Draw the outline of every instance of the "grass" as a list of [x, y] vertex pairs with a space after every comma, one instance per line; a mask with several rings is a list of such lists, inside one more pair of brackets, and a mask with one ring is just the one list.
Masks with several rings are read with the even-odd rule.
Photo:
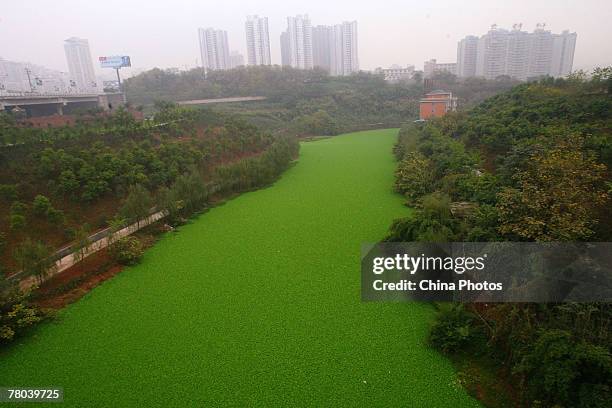
[[391, 150], [398, 131], [390, 129], [356, 133], [303, 144], [299, 162], [271, 187], [243, 195], [209, 211], [190, 224], [166, 236], [146, 253], [141, 265], [127, 269], [60, 313], [58, 320], [44, 326], [0, 355], [0, 384], [10, 386], [63, 386], [66, 406], [82, 407], [155, 406], [413, 406], [458, 407], [479, 405], [458, 384], [452, 363], [426, 345], [426, 337], [434, 311], [430, 305], [410, 303], [360, 303], [360, 243], [381, 239], [393, 219], [408, 214], [401, 198], [391, 192], [394, 166]]

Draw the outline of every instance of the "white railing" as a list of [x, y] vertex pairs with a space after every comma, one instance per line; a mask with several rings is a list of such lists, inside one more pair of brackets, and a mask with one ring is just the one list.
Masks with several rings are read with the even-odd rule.
[[[81, 256], [77, 256], [75, 251], [63, 256], [56, 261], [55, 265], [43, 279], [43, 281], [48, 279], [62, 272], [91, 255], [108, 246], [111, 239], [114, 240], [128, 236], [141, 229], [160, 220], [169, 214], [164, 210], [153, 213], [148, 217], [119, 230], [115, 232], [110, 232], [99, 238], [92, 238], [99, 236], [101, 232], [91, 235], [89, 239], [96, 239], [86, 247]], [[36, 276], [27, 276], [19, 280], [19, 285], [22, 290], [28, 289], [34, 285], [40, 283], [40, 278]], [[19, 276], [19, 273], [14, 276]]]

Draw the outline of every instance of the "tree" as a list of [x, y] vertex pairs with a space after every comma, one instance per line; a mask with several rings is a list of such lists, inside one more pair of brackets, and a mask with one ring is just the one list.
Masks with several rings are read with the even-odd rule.
[[32, 242], [28, 237], [15, 251], [14, 257], [21, 270], [29, 276], [36, 276], [41, 283], [43, 280], [56, 266], [54, 261], [51, 257], [53, 251], [41, 241]]
[[394, 187], [396, 191], [405, 195], [410, 202], [414, 202], [419, 197], [430, 192], [432, 188], [433, 181], [430, 162], [428, 159], [419, 152], [414, 151], [405, 154], [404, 158], [399, 164], [395, 174], [396, 181]]
[[172, 189], [172, 199], [176, 201], [177, 210], [184, 208], [188, 213], [192, 213], [202, 208], [208, 197], [208, 191], [201, 177], [196, 169], [192, 169], [190, 173], [181, 175], [176, 181]]
[[597, 209], [609, 200], [604, 181], [606, 167], [596, 162], [594, 156], [584, 151], [584, 138], [576, 135], [556, 139], [556, 143], [551, 147], [536, 149], [526, 164], [526, 168], [513, 176], [517, 187], [506, 187], [499, 193], [497, 206], [500, 220], [500, 233], [524, 240], [548, 241], [563, 240], [572, 241], [585, 239], [593, 234], [592, 228], [597, 221], [594, 217]]
[[141, 220], [149, 216], [153, 202], [149, 191], [140, 185], [135, 185], [130, 187], [128, 195], [119, 213], [128, 220], [136, 221], [138, 226]]
[[91, 243], [89, 226], [86, 224], [84, 224], [75, 231], [74, 242], [73, 247], [72, 245], [74, 262], [79, 262], [83, 260], [88, 250]]
[[62, 193], [67, 194], [74, 194], [79, 187], [79, 182], [76, 176], [72, 170], [65, 170], [60, 174], [59, 179], [59, 188]]
[[118, 239], [117, 234], [126, 224], [126, 220], [120, 216], [116, 216], [108, 222], [109, 228], [110, 228], [110, 232], [107, 239], [108, 239], [108, 245], [110, 246]]
[[47, 216], [50, 210], [53, 210], [50, 200], [46, 196], [42, 195], [38, 195], [33, 199], [32, 210], [36, 216], [43, 217]]

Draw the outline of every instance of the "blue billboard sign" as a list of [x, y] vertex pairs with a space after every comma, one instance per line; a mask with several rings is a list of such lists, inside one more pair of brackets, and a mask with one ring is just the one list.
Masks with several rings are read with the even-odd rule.
[[131, 67], [131, 61], [129, 56], [104, 56], [99, 58], [100, 66], [103, 68], [111, 68], [116, 69], [124, 67]]

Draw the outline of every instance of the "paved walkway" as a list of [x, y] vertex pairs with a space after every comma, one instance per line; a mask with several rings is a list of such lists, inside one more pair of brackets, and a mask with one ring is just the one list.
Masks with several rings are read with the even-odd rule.
[[[81, 259], [78, 259], [71, 247], [67, 247], [58, 251], [59, 255], [60, 254], [70, 251], [67, 255], [62, 256], [56, 261], [55, 266], [44, 279], [46, 280], [66, 270], [78, 262], [108, 246], [111, 233], [114, 240], [128, 236], [141, 229], [163, 218], [168, 214], [164, 211], [160, 211], [151, 215], [147, 218], [136, 223], [134, 223], [112, 234], [109, 228], [91, 235], [89, 238], [92, 242], [85, 251]], [[38, 278], [34, 276], [29, 276], [20, 280], [20, 288], [23, 290], [27, 289], [38, 283]]]

